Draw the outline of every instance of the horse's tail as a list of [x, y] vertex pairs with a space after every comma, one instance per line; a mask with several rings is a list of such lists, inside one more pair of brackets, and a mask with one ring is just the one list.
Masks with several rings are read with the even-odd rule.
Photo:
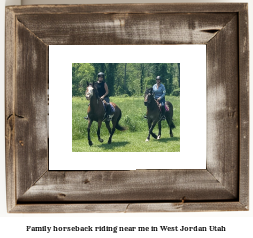
[[119, 111], [120, 113], [118, 118], [117, 121], [115, 128], [120, 131], [128, 130], [127, 129], [127, 127], [123, 127], [120, 125], [119, 124], [119, 120], [121, 119], [121, 115], [122, 115], [120, 108]]
[[167, 101], [166, 102], [167, 106], [168, 104], [170, 114], [169, 119], [169, 125], [171, 129], [174, 129], [176, 127], [173, 121], [173, 106], [171, 102]]
[[170, 124], [170, 128], [173, 129], [176, 127], [173, 121], [171, 120]]

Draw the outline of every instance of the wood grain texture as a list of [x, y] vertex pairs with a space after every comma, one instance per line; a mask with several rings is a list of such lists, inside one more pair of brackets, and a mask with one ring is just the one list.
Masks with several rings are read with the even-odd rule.
[[64, 5], [42, 5], [36, 6], [32, 5], [22, 6], [13, 6], [9, 7], [16, 15], [35, 14], [94, 14], [103, 13], [107, 14], [122, 13], [136, 14], [137, 13], [148, 14], [175, 13], [173, 14], [182, 13], [195, 13], [218, 12], [222, 13], [231, 12], [238, 12], [243, 9], [246, 4], [240, 3], [193, 3], [189, 4], [181, 3], [155, 3], [151, 4], [102, 4]]
[[155, 170], [151, 171], [141, 170], [135, 171], [105, 171], [71, 172], [49, 171], [31, 188], [23, 196], [19, 198], [19, 202], [48, 202], [95, 201], [157, 201], [161, 200], [182, 201], [182, 199], [186, 201], [223, 200], [232, 200], [236, 198], [206, 170]]
[[205, 44], [211, 40], [232, 18], [236, 16], [236, 13], [218, 14], [213, 13], [199, 14], [164, 14], [106, 14], [69, 14], [65, 15], [59, 14], [51, 15], [53, 14], [26, 15], [18, 16], [19, 21], [21, 22], [46, 44], [51, 45], [122, 45], [131, 44], [136, 45], [141, 44]]
[[50, 203], [32, 204], [26, 204], [18, 205], [10, 212], [15, 213], [127, 213], [160, 212], [202, 212], [209, 211], [207, 212], [218, 211], [246, 211], [245, 207], [241, 203], [237, 202], [211, 202], [203, 203], [197, 202], [193, 203], [173, 202], [167, 203], [163, 202], [147, 203], [133, 203], [93, 203], [71, 204], [54, 204]]
[[17, 183], [17, 198], [23, 194], [27, 190], [48, 170], [48, 156], [47, 152], [48, 148], [47, 141], [47, 77], [46, 64], [48, 63], [47, 54], [47, 46], [40, 40], [36, 38], [32, 32], [25, 28], [23, 24], [17, 21], [16, 23], [17, 35], [16, 49], [17, 61], [16, 65], [15, 110], [16, 115], [15, 124], [15, 129], [16, 160], [17, 165], [16, 169]]
[[[175, 4], [77, 5], [62, 5], [6, 7], [6, 147], [7, 192], [8, 212], [42, 213], [47, 212], [160, 212], [248, 210], [249, 123], [249, 94], [248, 27], [247, 4], [218, 4]], [[207, 170], [163, 170], [111, 171], [47, 171], [48, 153], [47, 97], [48, 77], [48, 44], [179, 44], [181, 43], [207, 44]]]
[[216, 37], [211, 40], [207, 46], [207, 167], [208, 171], [214, 175], [221, 184], [236, 197], [238, 197], [238, 178], [239, 166], [238, 162], [239, 146], [238, 142], [239, 112], [239, 107], [238, 102], [239, 98], [238, 79], [238, 40], [237, 17], [234, 17], [217, 35]]
[[5, 60], [5, 138], [6, 138], [5, 142], [6, 164], [6, 182], [7, 204], [7, 210], [10, 211], [16, 204], [16, 196], [15, 192], [16, 188], [15, 173], [15, 156], [14, 158], [15, 151], [14, 144], [15, 146], [14, 139], [15, 134], [14, 132], [15, 116], [14, 105], [14, 101], [13, 94], [14, 96], [15, 66], [16, 57], [15, 52], [15, 16], [11, 10], [6, 9], [6, 28], [5, 35], [6, 33], [5, 48], [7, 53]]
[[240, 125], [239, 130], [239, 154], [240, 158], [239, 175], [240, 176], [239, 185], [240, 190], [239, 193], [239, 201], [247, 207], [249, 203], [249, 151], [249, 98], [249, 46], [248, 23], [248, 5], [245, 4], [243, 9], [238, 13], [239, 21], [239, 74], [239, 121]]
[[126, 212], [194, 212], [201, 212], [222, 211], [245, 211], [247, 210], [241, 203], [237, 202], [232, 202], [226, 201], [228, 202], [201, 202], [203, 203], [197, 202], [193, 203], [189, 202], [182, 203], [157, 203], [151, 204], [153, 203], [133, 204], [129, 204], [126, 210]]

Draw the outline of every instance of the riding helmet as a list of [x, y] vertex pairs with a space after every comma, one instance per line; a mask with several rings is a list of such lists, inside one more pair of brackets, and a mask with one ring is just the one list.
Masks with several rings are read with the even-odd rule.
[[103, 77], [104, 79], [104, 74], [105, 73], [101, 72], [99, 74], [98, 72], [98, 77]]
[[157, 76], [156, 79], [156, 80], [160, 80], [161, 82], [161, 76]]

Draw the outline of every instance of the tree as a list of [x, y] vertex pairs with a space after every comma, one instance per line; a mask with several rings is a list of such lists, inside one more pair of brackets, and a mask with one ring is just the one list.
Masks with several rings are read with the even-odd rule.
[[177, 63], [178, 69], [178, 86], [180, 89], [180, 63]]
[[91, 64], [87, 63], [85, 64], [77, 63], [73, 63], [72, 66], [72, 96], [80, 96], [84, 95], [86, 87], [86, 82], [90, 82], [93, 81], [94, 69], [94, 68]]
[[105, 81], [108, 85], [109, 91], [110, 96], [117, 95], [128, 94], [129, 96], [134, 95], [142, 95], [146, 88], [152, 87], [156, 82], [156, 76], [161, 76], [163, 83], [166, 89], [166, 93], [170, 94], [176, 89], [180, 88], [180, 64], [176, 63], [84, 63], [72, 63], [72, 92], [73, 96], [82, 96], [86, 87], [86, 81], [92, 82], [97, 80], [97, 74], [100, 72], [104, 72], [105, 76]]
[[77, 63], [73, 63], [72, 66], [72, 96], [76, 96], [80, 95], [78, 93], [78, 89], [79, 79], [77, 75], [78, 73], [78, 69], [80, 66], [81, 65]]
[[140, 66], [140, 91], [141, 95], [143, 92], [143, 88], [144, 78], [145, 68], [145, 64], [141, 63]]
[[173, 89], [173, 78], [175, 74], [174, 64], [169, 64], [168, 71], [168, 82], [167, 89], [168, 87], [167, 93], [170, 95], [172, 93]]
[[168, 75], [168, 71], [167, 73], [168, 67], [169, 66], [165, 63], [161, 63], [160, 65], [159, 63], [158, 70], [158, 75], [161, 76], [162, 80], [163, 85], [164, 84], [166, 91], [167, 93], [168, 89], [167, 83]]
[[127, 90], [127, 78], [126, 74], [127, 70], [127, 63], [125, 63], [124, 72], [124, 89], [125, 93]]
[[110, 95], [114, 95], [114, 88], [115, 78], [115, 74], [117, 71], [117, 69], [118, 63], [108, 63], [106, 69], [106, 80], [110, 93]]
[[93, 66], [95, 70], [94, 73], [94, 79], [97, 79], [97, 76], [99, 72], [101, 72], [105, 73], [106, 71], [106, 64], [104, 63], [92, 63], [91, 65]]

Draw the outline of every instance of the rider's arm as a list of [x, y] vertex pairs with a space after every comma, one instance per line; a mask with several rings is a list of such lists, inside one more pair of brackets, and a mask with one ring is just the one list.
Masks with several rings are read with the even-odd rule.
[[159, 101], [160, 100], [165, 97], [166, 91], [164, 85], [162, 85], [162, 92], [163, 94], [159, 97]]
[[106, 83], [104, 83], [104, 87], [106, 92], [102, 97], [104, 98], [105, 97], [109, 94], [109, 91], [108, 87]]

